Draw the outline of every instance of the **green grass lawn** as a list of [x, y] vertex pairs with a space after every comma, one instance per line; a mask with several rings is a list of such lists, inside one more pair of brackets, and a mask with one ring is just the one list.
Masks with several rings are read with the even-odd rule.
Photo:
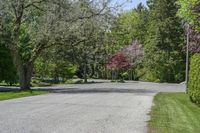
[[183, 93], [161, 93], [157, 95], [156, 95], [154, 99], [154, 105], [150, 114], [151, 115], [151, 119], [149, 122], [149, 133], [200, 133], [200, 107], [195, 104], [192, 103], [187, 95]]
[[0, 101], [3, 100], [5, 100], [17, 98], [31, 96], [45, 94], [50, 93], [47, 91], [40, 91], [36, 90], [32, 90], [30, 91], [14, 91], [4, 92], [0, 92]]
[[[32, 87], [45, 87], [53, 85], [52, 84], [39, 81], [32, 81], [31, 84]], [[4, 82], [0, 82], [0, 86], [10, 86], [10, 85]], [[12, 86], [19, 87], [20, 86], [19, 83], [15, 83], [17, 84], [13, 84]]]
[[[10, 86], [10, 85], [4, 82], [0, 82], [0, 86]], [[12, 85], [13, 86], [19, 87], [19, 84], [17, 83]]]

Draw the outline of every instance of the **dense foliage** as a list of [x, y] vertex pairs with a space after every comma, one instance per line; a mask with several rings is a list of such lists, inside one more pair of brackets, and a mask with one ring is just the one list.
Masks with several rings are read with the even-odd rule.
[[[165, 0], [167, 1], [159, 0], [148, 0], [149, 9], [139, 4], [138, 7], [129, 12], [127, 12], [119, 16], [112, 31], [112, 37], [114, 40], [114, 44], [116, 45], [115, 50], [122, 49], [133, 42], [137, 42], [144, 47], [144, 58], [137, 59], [137, 63], [139, 61], [134, 68], [134, 75], [141, 80], [151, 81], [156, 82], [180, 82], [184, 81], [185, 69], [185, 63], [184, 36], [184, 32], [181, 19], [177, 17], [178, 7], [175, 0]], [[132, 55], [128, 56], [133, 56], [136, 52], [132, 52]]]
[[[190, 29], [191, 39], [190, 48], [192, 52], [200, 52], [198, 27], [199, 25], [199, 2], [196, 0], [190, 0], [191, 5], [185, 0], [148, 0], [148, 7], [139, 4], [136, 8], [125, 12], [115, 12], [118, 7], [111, 7], [111, 1], [91, 0], [79, 0], [75, 1], [67, 0], [14, 0], [12, 1], [2, 1], [0, 5], [0, 32], [1, 44], [4, 44], [0, 51], [2, 51], [1, 55], [5, 55], [4, 61], [14, 61], [15, 68], [11, 64], [9, 70], [1, 69], [5, 71], [9, 71], [15, 75], [11, 69], [18, 72], [19, 80], [22, 89], [30, 88], [31, 77], [35, 77], [43, 80], [47, 79], [51, 79], [57, 82], [75, 77], [84, 78], [86, 83], [88, 77], [95, 78], [111, 78], [110, 70], [125, 69], [131, 80], [141, 80], [157, 82], [182, 82], [185, 78], [185, 50], [183, 19], [191, 25]], [[12, 76], [7, 73], [2, 75], [6, 75], [3, 80], [10, 79], [12, 82]], [[124, 62], [120, 66], [116, 65], [117, 62]], [[12, 57], [8, 54], [10, 50]], [[6, 63], [1, 64], [6, 65]]]
[[12, 84], [17, 82], [17, 76], [15, 67], [13, 63], [12, 57], [10, 52], [9, 49], [7, 49], [4, 45], [0, 44], [0, 82], [4, 81], [5, 82], [10, 84], [11, 86]]
[[196, 54], [194, 54], [191, 58], [190, 66], [189, 83], [189, 88], [188, 93], [191, 98], [192, 101], [196, 103], [200, 104], [200, 75], [199, 77], [200, 71], [200, 54], [198, 53]]
[[200, 51], [200, 32], [197, 31], [192, 28], [191, 28], [186, 32], [189, 32], [190, 39], [189, 42], [189, 51], [192, 53], [199, 53]]
[[148, 2], [150, 10], [149, 11], [149, 20], [147, 36], [146, 35], [145, 43], [144, 48], [145, 46], [145, 55], [144, 68], [145, 74], [143, 78], [145, 80], [155, 81], [160, 82], [180, 82], [184, 80], [185, 63], [184, 42], [184, 32], [181, 23], [181, 19], [179, 19], [176, 15], [178, 10], [178, 6], [175, 4], [177, 0], [149, 0]]
[[190, 71], [189, 76], [188, 93], [192, 101], [196, 103], [200, 104], [200, 83], [199, 85], [200, 80], [199, 76], [200, 70], [200, 53], [199, 55], [200, 49], [200, 19], [199, 21], [200, 15], [200, 4], [199, 0], [179, 0], [177, 3], [181, 6], [179, 10], [178, 15], [185, 20], [187, 24], [186, 29], [186, 30], [189, 35], [190, 42], [189, 43], [189, 49], [191, 53]]
[[124, 53], [117, 53], [113, 55], [112, 55], [110, 59], [109, 60], [108, 65], [107, 63], [107, 68], [111, 70], [121, 70], [125, 69], [125, 70], [130, 68], [130, 64], [128, 60], [123, 54]]
[[180, 5], [180, 8], [178, 12], [178, 16], [180, 16], [182, 18], [188, 23], [194, 27], [194, 29], [199, 30], [200, 30], [200, 20], [199, 22], [200, 13], [199, 15], [200, 9], [200, 4], [199, 0], [178, 0], [177, 4]]
[[112, 43], [116, 46], [115, 47], [117, 50], [131, 44], [133, 42], [137, 41], [141, 44], [144, 44], [146, 34], [148, 29], [147, 28], [148, 16], [149, 12], [148, 9], [141, 4], [139, 4], [138, 7], [128, 12], [126, 12], [122, 14], [117, 18], [115, 23], [112, 28], [112, 32], [111, 34], [113, 41]]
[[[19, 80], [21, 89], [30, 89], [30, 84], [35, 62], [44, 50], [53, 46], [60, 46], [70, 44], [68, 45], [83, 44], [79, 47], [85, 46], [82, 50], [85, 52], [89, 53], [85, 48], [89, 48], [93, 46], [88, 46], [88, 43], [93, 44], [88, 38], [92, 37], [96, 37], [94, 33], [93, 27], [88, 22], [95, 20], [103, 26], [97, 28], [101, 29], [104, 33], [106, 32], [105, 28], [101, 28], [110, 25], [112, 18], [111, 12], [110, 1], [88, 0], [78, 0], [74, 1], [68, 0], [18, 0], [6, 1], [0, 1], [0, 38], [3, 38], [3, 42], [11, 52], [13, 57], [13, 60], [19, 76]], [[75, 34], [75, 38], [72, 40], [71, 36]], [[88, 57], [79, 55], [85, 59]]]

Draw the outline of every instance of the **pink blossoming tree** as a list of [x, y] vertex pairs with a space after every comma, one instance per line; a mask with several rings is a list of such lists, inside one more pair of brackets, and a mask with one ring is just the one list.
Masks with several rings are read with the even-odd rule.
[[[107, 69], [111, 70], [113, 72], [113, 71], [117, 72], [115, 71], [119, 72], [120, 70], [121, 74], [120, 72], [121, 77], [123, 81], [122, 71], [123, 72], [124, 70], [128, 70], [131, 66], [128, 59], [125, 57], [123, 53], [119, 52], [111, 56], [107, 65]], [[113, 78], [113, 73], [112, 74], [112, 80]]]

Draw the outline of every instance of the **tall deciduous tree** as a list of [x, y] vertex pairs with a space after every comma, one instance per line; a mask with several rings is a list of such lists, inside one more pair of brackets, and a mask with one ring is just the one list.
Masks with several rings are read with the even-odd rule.
[[[73, 30], [76, 26], [74, 23], [78, 21], [91, 18], [95, 16], [104, 14], [108, 10], [108, 5], [110, 1], [98, 1], [100, 2], [84, 0], [86, 1], [56, 0], [7, 0], [3, 1], [0, 1], [0, 34], [3, 39], [6, 34], [10, 36], [3, 40], [10, 50], [13, 56], [14, 62], [16, 66], [18, 72], [20, 84], [21, 89], [30, 89], [31, 74], [32, 74], [34, 62], [43, 50], [54, 45], [61, 45], [68, 41], [68, 36]], [[86, 2], [90, 5], [86, 6], [82, 3]]]
[[138, 7], [128, 12], [122, 13], [116, 20], [115, 24], [113, 25], [112, 32], [112, 36], [114, 41], [117, 46], [122, 46], [118, 48], [123, 48], [125, 44], [126, 45], [129, 45], [136, 40], [142, 44], [144, 44], [145, 38], [145, 37], [147, 30], [148, 15], [148, 11], [146, 7], [145, 7], [141, 4], [139, 4]]
[[200, 16], [199, 11], [200, 13], [200, 4], [199, 0], [178, 0], [177, 3], [180, 7], [178, 11], [177, 15], [182, 18], [185, 22], [193, 26], [193, 28], [200, 31], [200, 22], [199, 20]]

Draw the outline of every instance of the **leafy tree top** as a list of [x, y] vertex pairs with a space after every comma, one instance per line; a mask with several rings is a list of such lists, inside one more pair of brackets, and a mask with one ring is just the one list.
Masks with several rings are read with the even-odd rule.
[[188, 31], [190, 34], [190, 39], [189, 48], [190, 52], [195, 53], [200, 53], [200, 32], [198, 32], [192, 28], [190, 27], [189, 31]]
[[185, 20], [185, 21], [190, 25], [189, 30], [187, 26], [186, 28], [188, 33], [189, 32], [190, 34], [190, 46], [189, 48], [192, 53], [199, 53], [200, 51], [200, 1], [198, 0], [180, 0], [176, 3], [181, 6], [178, 12], [178, 16]]
[[183, 18], [186, 22], [195, 27], [195, 29], [200, 31], [200, 20], [199, 22], [200, 14], [200, 1], [198, 0], [180, 0], [176, 3], [181, 6], [180, 7], [180, 8], [177, 14], [179, 17]]
[[144, 53], [143, 47], [138, 41], [134, 41], [132, 44], [127, 46], [120, 51], [128, 58], [128, 59], [131, 65], [132, 66], [143, 57]]

